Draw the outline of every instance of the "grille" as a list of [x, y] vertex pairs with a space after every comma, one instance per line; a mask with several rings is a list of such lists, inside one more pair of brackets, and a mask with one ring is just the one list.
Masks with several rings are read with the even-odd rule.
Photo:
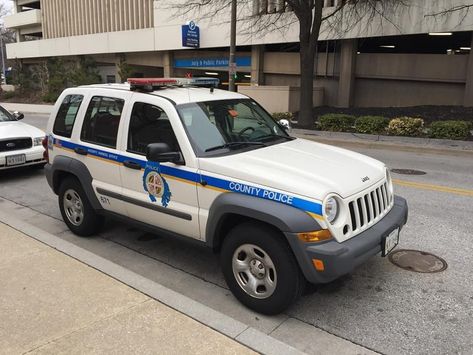
[[30, 138], [12, 138], [14, 139], [0, 140], [0, 152], [5, 152], [18, 150], [30, 148], [32, 147], [32, 139]]
[[349, 208], [351, 217], [352, 231], [355, 233], [367, 228], [382, 218], [389, 210], [393, 202], [393, 197], [390, 193], [386, 183], [383, 184], [362, 196], [360, 196], [349, 203]]

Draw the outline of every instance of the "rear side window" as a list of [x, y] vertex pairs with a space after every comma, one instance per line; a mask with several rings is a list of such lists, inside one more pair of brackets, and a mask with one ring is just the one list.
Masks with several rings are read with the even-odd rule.
[[81, 104], [83, 100], [83, 95], [67, 95], [64, 99], [60, 107], [54, 123], [53, 132], [54, 134], [69, 138], [71, 137], [72, 132], [75, 120]]
[[124, 100], [116, 98], [96, 96], [94, 96], [91, 100], [84, 118], [81, 134], [81, 140], [87, 142], [113, 148], [116, 148], [117, 138], [120, 120], [124, 105]]

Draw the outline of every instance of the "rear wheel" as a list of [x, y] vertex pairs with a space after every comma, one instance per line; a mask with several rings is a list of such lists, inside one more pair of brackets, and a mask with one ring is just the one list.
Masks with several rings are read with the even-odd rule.
[[224, 276], [229, 287], [237, 299], [251, 309], [264, 314], [277, 314], [283, 311], [299, 298], [305, 286], [305, 280], [299, 269], [297, 262], [288, 245], [278, 232], [262, 224], [254, 223], [244, 223], [233, 228], [224, 240], [221, 255], [221, 263]]
[[64, 221], [73, 233], [79, 236], [90, 236], [96, 234], [100, 229], [103, 224], [103, 217], [97, 214], [91, 205], [80, 183], [76, 178], [70, 177], [64, 180], [60, 186], [58, 197], [59, 206]]

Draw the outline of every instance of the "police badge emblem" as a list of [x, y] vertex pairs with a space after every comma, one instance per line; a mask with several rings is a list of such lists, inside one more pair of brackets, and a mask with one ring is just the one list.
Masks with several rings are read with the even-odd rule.
[[151, 202], [157, 202], [157, 199], [160, 198], [163, 207], [167, 207], [171, 199], [172, 194], [171, 194], [168, 183], [163, 177], [160, 172], [160, 167], [159, 163], [151, 162], [147, 162], [143, 176], [143, 185], [144, 189], [148, 194]]

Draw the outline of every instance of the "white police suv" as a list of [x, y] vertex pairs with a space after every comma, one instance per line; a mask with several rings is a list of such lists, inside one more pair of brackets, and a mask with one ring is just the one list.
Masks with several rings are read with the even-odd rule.
[[162, 234], [194, 239], [220, 253], [223, 273], [230, 290], [245, 305], [261, 313], [274, 314], [281, 312], [299, 297], [306, 283], [326, 283], [352, 271], [371, 256], [378, 254], [386, 255], [398, 244], [400, 231], [406, 222], [408, 213], [406, 201], [394, 195], [389, 172], [384, 164], [362, 155], [342, 149], [292, 137], [257, 103], [244, 95], [215, 89], [216, 80], [202, 78], [188, 79], [130, 79], [128, 84], [98, 85], [66, 89], [57, 101], [48, 125], [48, 163], [46, 170], [48, 182], [58, 197], [60, 209], [65, 222], [74, 233], [80, 236], [89, 236], [98, 232], [104, 216], [116, 217]]

